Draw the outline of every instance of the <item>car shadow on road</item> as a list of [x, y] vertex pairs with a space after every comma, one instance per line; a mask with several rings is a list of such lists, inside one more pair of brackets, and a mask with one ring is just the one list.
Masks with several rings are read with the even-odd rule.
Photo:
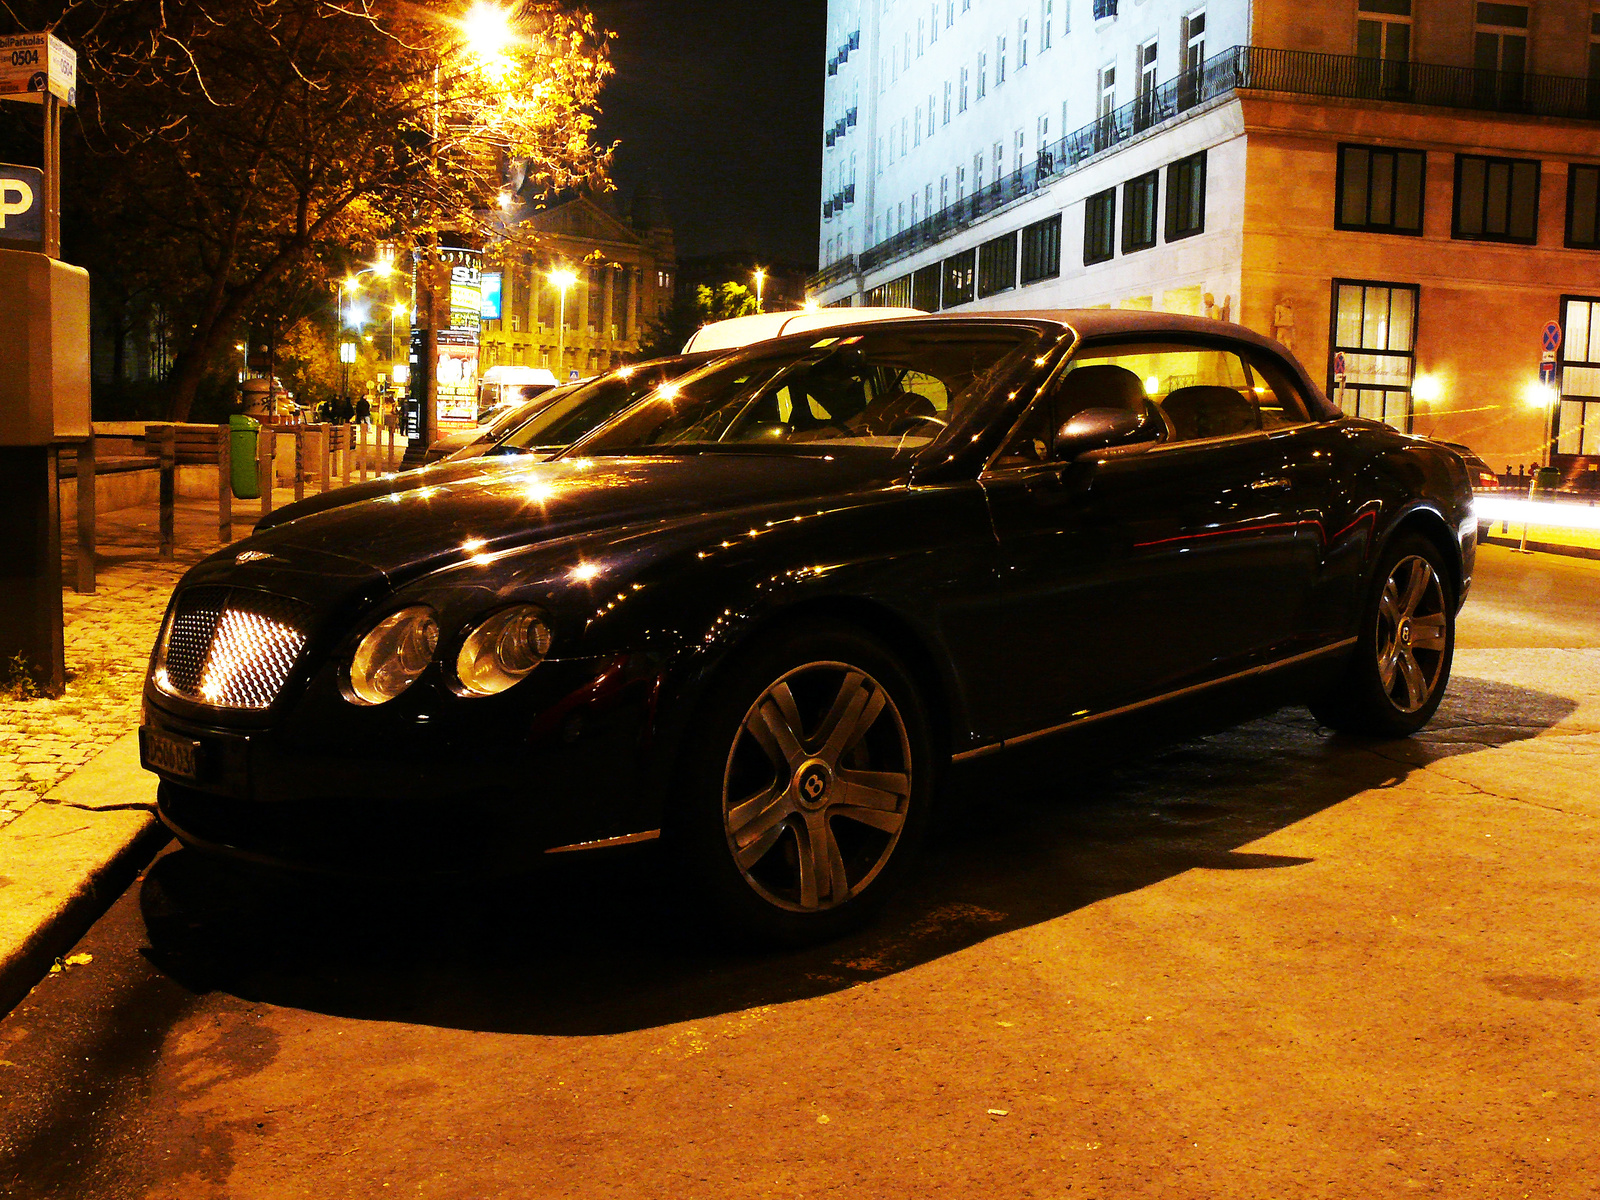
[[187, 988], [337, 1015], [478, 1030], [565, 1036], [623, 1032], [820, 995], [932, 961], [998, 934], [1049, 920], [1192, 869], [1291, 869], [1307, 859], [1243, 851], [1239, 847], [1365, 791], [1392, 785], [1426, 763], [1535, 737], [1575, 710], [1570, 699], [1496, 682], [1457, 678], [1430, 729], [1412, 740], [1380, 741], [1343, 737], [1319, 728], [1304, 708], [1290, 708], [1208, 736], [1160, 745], [1161, 725], [1132, 726], [1087, 745], [1060, 744], [964, 770], [949, 780], [947, 814], [908, 885], [871, 926], [838, 941], [798, 951], [757, 953], [726, 947], [704, 934], [675, 902], [682, 889], [666, 857], [647, 848], [565, 859], [533, 879], [470, 888], [429, 886], [339, 889], [248, 880], [214, 870], [184, 849], [167, 854], [147, 874], [140, 897], [152, 963]]

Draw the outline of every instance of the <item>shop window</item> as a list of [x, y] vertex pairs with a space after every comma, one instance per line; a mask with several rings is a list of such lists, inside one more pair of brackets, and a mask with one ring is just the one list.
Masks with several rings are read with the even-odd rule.
[[1126, 253], [1152, 247], [1156, 244], [1156, 226], [1158, 171], [1153, 171], [1123, 184], [1123, 226], [1122, 251]]
[[[1414, 351], [1419, 288], [1410, 284], [1348, 280], [1333, 281], [1333, 313], [1330, 357], [1328, 367], [1328, 393], [1346, 414], [1383, 421], [1404, 432], [1410, 432], [1412, 419], [1411, 388], [1414, 372]], [[1345, 371], [1342, 389], [1335, 375], [1335, 356], [1343, 354]]]
[[1016, 286], [1018, 236], [1014, 232], [982, 244], [978, 249], [977, 276], [977, 294], [980, 299], [1010, 290]]
[[1336, 196], [1335, 228], [1344, 230], [1421, 235], [1423, 227], [1425, 154], [1421, 151], [1342, 145], [1339, 150]]
[[1453, 234], [1454, 238], [1532, 244], [1536, 243], [1540, 172], [1540, 162], [1470, 155], [1456, 155]]
[[1206, 152], [1202, 151], [1172, 164], [1167, 168], [1166, 223], [1165, 239], [1169, 242], [1204, 232], [1206, 173]]
[[1059, 213], [1049, 218], [1025, 227], [1021, 232], [1021, 283], [1026, 285], [1045, 279], [1058, 277], [1060, 273], [1061, 217]]
[[1116, 195], [1114, 187], [1087, 198], [1085, 207], [1084, 264], [1089, 265], [1109, 260], [1114, 256], [1114, 232]]
[[942, 307], [947, 308], [960, 304], [971, 302], [974, 298], [975, 270], [976, 251], [969, 250], [945, 259], [943, 263], [943, 274]]
[[1562, 309], [1563, 339], [1559, 359], [1560, 395], [1555, 414], [1555, 451], [1561, 454], [1600, 455], [1600, 297], [1563, 297]]

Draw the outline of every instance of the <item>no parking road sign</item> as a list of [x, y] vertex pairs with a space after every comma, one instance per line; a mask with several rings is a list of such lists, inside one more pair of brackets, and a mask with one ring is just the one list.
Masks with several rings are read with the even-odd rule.
[[1562, 337], [1562, 331], [1558, 322], [1551, 320], [1543, 328], [1541, 338], [1544, 361], [1554, 361], [1554, 355], [1561, 345]]

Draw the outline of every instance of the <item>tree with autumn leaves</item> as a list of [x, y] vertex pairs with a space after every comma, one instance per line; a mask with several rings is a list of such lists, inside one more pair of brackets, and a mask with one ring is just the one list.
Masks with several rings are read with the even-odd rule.
[[85, 265], [127, 293], [158, 293], [175, 345], [167, 387], [169, 417], [186, 419], [205, 371], [232, 356], [239, 329], [277, 294], [341, 273], [354, 246], [427, 239], [446, 228], [471, 236], [489, 231], [483, 220], [503, 195], [534, 201], [604, 177], [610, 154], [594, 140], [599, 91], [610, 72], [607, 35], [587, 12], [547, 0], [520, 0], [505, 7], [462, 0], [79, 0], [27, 7], [11, 0], [17, 25], [50, 26], [79, 53], [78, 170], [93, 177], [67, 181], [83, 229]]

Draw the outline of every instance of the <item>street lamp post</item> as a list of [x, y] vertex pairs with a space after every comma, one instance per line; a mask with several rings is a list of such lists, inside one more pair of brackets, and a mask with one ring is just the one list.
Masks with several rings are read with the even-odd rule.
[[758, 268], [753, 273], [756, 289], [756, 294], [758, 305], [758, 312], [764, 312], [763, 291], [764, 281], [766, 273], [764, 269]]
[[[558, 291], [559, 302], [558, 311], [558, 331], [557, 372], [565, 370], [564, 355], [565, 321], [565, 298], [567, 290], [576, 282], [577, 276], [573, 271], [566, 269], [559, 269], [549, 273], [548, 278]], [[562, 378], [558, 373], [558, 380]]]

